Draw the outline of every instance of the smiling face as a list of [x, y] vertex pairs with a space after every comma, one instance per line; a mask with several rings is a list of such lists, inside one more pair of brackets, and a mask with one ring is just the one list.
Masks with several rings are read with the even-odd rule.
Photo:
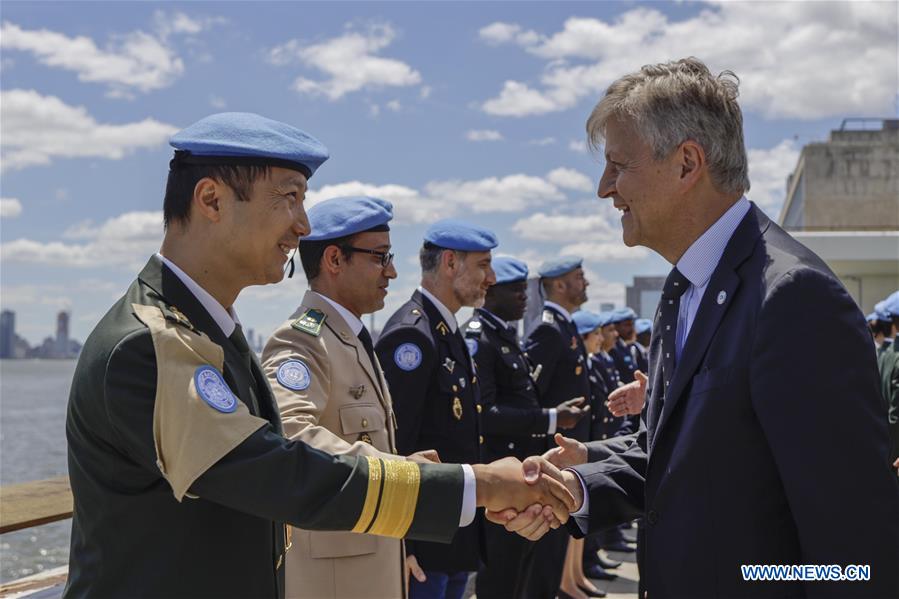
[[612, 199], [615, 207], [622, 212], [623, 242], [628, 246], [642, 245], [658, 251], [663, 247], [670, 245], [670, 236], [678, 234], [678, 205], [676, 192], [680, 173], [676, 150], [663, 160], [655, 160], [650, 146], [642, 140], [631, 122], [621, 119], [610, 119], [605, 128], [605, 155], [606, 165], [599, 184], [598, 197]]
[[303, 203], [307, 184], [306, 177], [297, 171], [273, 166], [269, 176], [257, 179], [253, 184], [249, 194], [249, 201], [239, 201], [233, 191], [226, 187], [221, 200], [223, 204], [221, 227], [218, 240], [220, 250], [227, 258], [229, 276], [244, 286], [276, 283], [283, 279], [285, 264], [291, 251], [297, 248], [300, 237], [309, 234], [310, 228]]
[[609, 324], [601, 327], [602, 339], [601, 350], [607, 352], [614, 347], [619, 336], [614, 324]]
[[[336, 278], [340, 300], [350, 311], [358, 315], [372, 313], [383, 308], [389, 282], [397, 277], [397, 272], [392, 262], [385, 267], [381, 263], [381, 257], [358, 251], [352, 251], [349, 259], [342, 262], [342, 267]], [[355, 248], [372, 250], [389, 254], [391, 247], [389, 232], [363, 232], [351, 237], [348, 244]]]
[[453, 291], [457, 300], [462, 306], [479, 307], [483, 305], [487, 290], [495, 283], [496, 277], [491, 265], [491, 251], [477, 252], [472, 251], [464, 254], [464, 259], [460, 260], [452, 283]]

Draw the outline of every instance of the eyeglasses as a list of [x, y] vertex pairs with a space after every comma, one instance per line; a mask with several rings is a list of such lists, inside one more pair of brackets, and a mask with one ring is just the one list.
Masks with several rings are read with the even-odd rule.
[[394, 253], [383, 252], [375, 250], [350, 246], [341, 246], [345, 251], [349, 251], [369, 254], [378, 257], [382, 268], [386, 268], [393, 263]]

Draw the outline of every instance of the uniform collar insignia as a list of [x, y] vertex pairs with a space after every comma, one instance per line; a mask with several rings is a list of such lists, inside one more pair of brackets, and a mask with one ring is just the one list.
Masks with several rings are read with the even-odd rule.
[[445, 336], [449, 333], [449, 328], [446, 324], [445, 322], [441, 321], [436, 325], [435, 329]]
[[295, 329], [306, 333], [316, 337], [320, 335], [322, 325], [328, 316], [319, 309], [307, 309], [300, 317], [293, 322], [291, 326]]

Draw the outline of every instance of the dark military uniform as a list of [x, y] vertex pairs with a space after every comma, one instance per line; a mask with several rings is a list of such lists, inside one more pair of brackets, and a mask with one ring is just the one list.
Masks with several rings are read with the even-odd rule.
[[648, 374], [648, 350], [636, 342], [634, 342], [627, 345], [637, 370], [639, 370], [644, 374]]
[[618, 370], [621, 381], [625, 384], [635, 381], [635, 372], [638, 368], [637, 363], [632, 354], [629, 347], [621, 338], [617, 339], [614, 347], [609, 351], [609, 355], [613, 358], [616, 369]]
[[[85, 343], [73, 380], [67, 419], [69, 471], [74, 500], [69, 574], [65, 597], [283, 597], [283, 559], [288, 543], [284, 522], [308, 529], [350, 530], [439, 541], [449, 540], [459, 524], [464, 477], [460, 466], [440, 465], [418, 467], [410, 462], [390, 462], [375, 458], [334, 457], [283, 438], [272, 393], [254, 355], [243, 345], [241, 332], [229, 339], [193, 294], [158, 257], [153, 257], [126, 293], [103, 318]], [[394, 522], [415, 492], [415, 514], [405, 531]]]
[[[536, 388], [531, 377], [531, 364], [519, 344], [516, 330], [488, 311], [478, 308], [463, 327], [467, 344], [477, 366], [482, 407], [482, 427], [485, 438], [484, 453], [486, 462], [512, 455], [522, 460], [527, 457], [544, 453], [549, 422], [549, 410], [540, 406]], [[524, 578], [521, 564], [532, 542], [516, 534], [510, 534], [501, 526], [486, 522], [485, 533], [489, 566], [479, 570], [476, 582], [476, 595], [483, 599], [526, 596], [525, 590], [518, 585]]]
[[627, 419], [623, 417], [616, 417], [612, 415], [606, 404], [609, 394], [619, 386], [619, 378], [617, 370], [611, 357], [600, 354], [590, 355], [588, 361], [589, 369], [588, 378], [590, 382], [592, 412], [591, 417], [591, 440], [602, 440], [623, 434], [622, 430], [626, 430]]
[[[553, 306], [545, 305], [539, 324], [530, 334], [525, 344], [525, 349], [534, 367], [534, 377], [542, 407], [552, 408], [563, 402], [581, 396], [588, 402], [590, 393], [585, 346], [575, 324]], [[568, 532], [563, 527], [548, 533], [536, 543], [526, 559], [524, 568], [526, 575], [525, 588], [528, 597], [541, 598], [554, 598], [559, 587], [568, 539]], [[583, 417], [573, 429], [565, 431], [565, 435], [583, 441], [589, 439], [590, 419]], [[549, 437], [544, 449], [556, 446]]]
[[899, 457], [899, 336], [890, 344], [884, 343], [888, 346], [878, 357], [878, 364], [880, 372], [882, 393], [886, 401], [891, 450], [889, 459], [891, 464]]
[[[425, 449], [436, 449], [442, 462], [475, 463], [481, 462], [481, 435], [478, 378], [464, 340], [459, 330], [454, 333], [433, 303], [416, 290], [410, 299], [391, 316], [381, 333], [375, 348], [392, 396], [397, 421], [396, 442], [398, 453], [406, 455]], [[450, 544], [407, 542], [407, 553], [415, 556], [422, 569], [443, 572], [477, 571], [481, 560], [482, 519], [480, 513], [471, 525], [459, 529]]]

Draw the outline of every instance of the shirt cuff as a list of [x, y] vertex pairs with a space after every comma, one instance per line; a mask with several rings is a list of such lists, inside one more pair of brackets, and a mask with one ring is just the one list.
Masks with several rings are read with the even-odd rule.
[[549, 424], [547, 432], [548, 435], [554, 435], [556, 431], [557, 427], [557, 408], [549, 408]]
[[476, 514], [476, 481], [472, 467], [468, 464], [462, 464], [464, 480], [464, 487], [462, 505], [460, 516], [459, 527], [466, 527], [472, 523]]
[[575, 469], [567, 468], [568, 471], [572, 472], [576, 475], [582, 490], [583, 502], [579, 509], [569, 515], [576, 517], [581, 516], [585, 517], [589, 515], [589, 495], [584, 481], [580, 474]]

